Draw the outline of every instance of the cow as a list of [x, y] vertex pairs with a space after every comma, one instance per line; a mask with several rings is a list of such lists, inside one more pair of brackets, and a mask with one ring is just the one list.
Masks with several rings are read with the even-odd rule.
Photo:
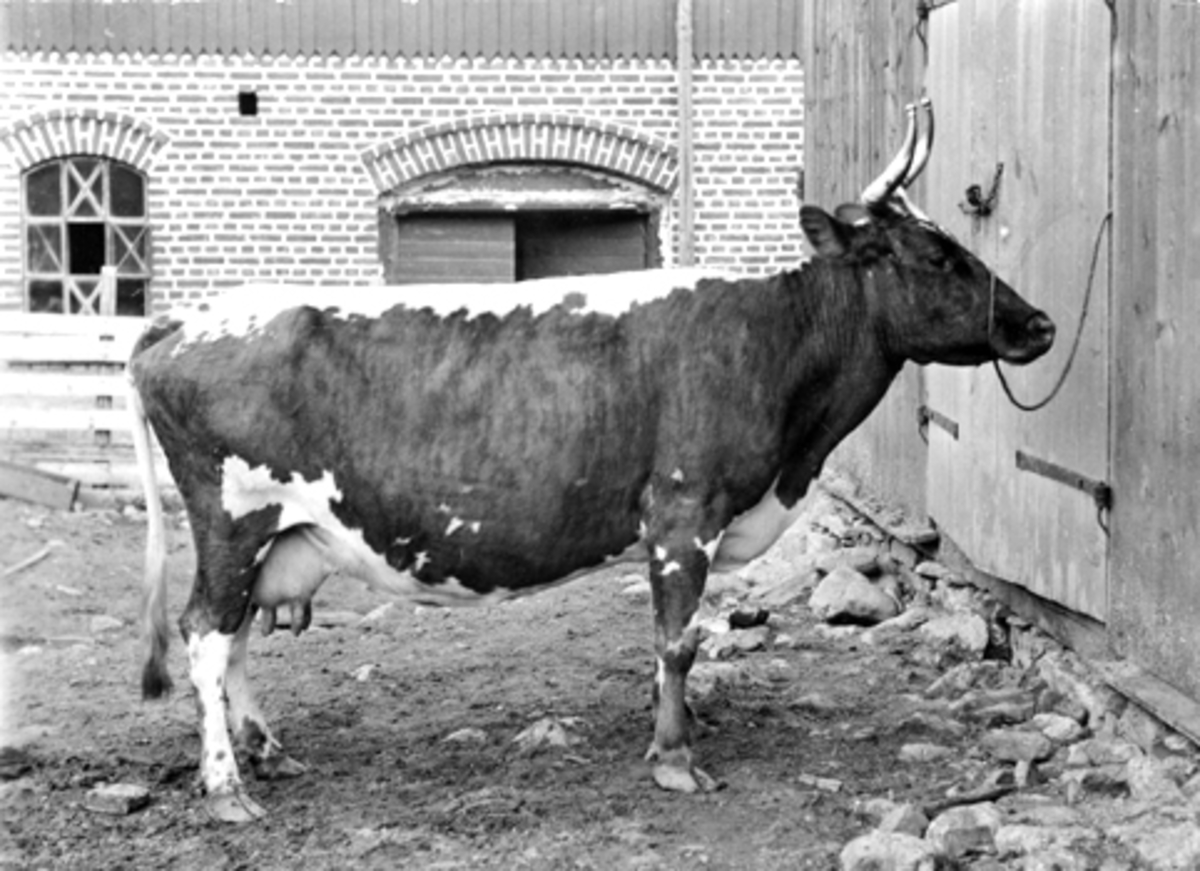
[[306, 627], [316, 590], [333, 573], [356, 578], [387, 594], [442, 606], [499, 602], [622, 563], [649, 563], [654, 625], [653, 737], [647, 754], [656, 784], [680, 792], [711, 790], [718, 783], [694, 762], [684, 685], [699, 642], [698, 607], [708, 572], [733, 569], [763, 553], [781, 535], [830, 452], [875, 409], [905, 362], [976, 365], [995, 360], [1027, 364], [1051, 348], [1055, 325], [909, 202], [905, 189], [922, 169], [931, 147], [932, 109], [922, 135], [916, 107], [908, 107], [908, 131], [899, 153], [857, 202], [830, 213], [804, 204], [799, 221], [815, 255], [797, 267], [769, 277], [733, 277], [672, 270], [483, 287], [405, 289], [404, 301], [362, 290], [263, 292], [264, 310], [234, 317], [219, 310], [149, 326], [129, 362], [135, 440], [146, 491], [149, 527], [143, 617], [147, 651], [141, 684], [148, 699], [169, 691], [163, 519], [148, 443], [153, 428], [186, 508], [197, 557], [194, 584], [180, 623], [198, 703], [206, 809], [219, 821], [247, 822], [264, 815], [243, 784], [234, 750], [240, 748], [261, 777], [297, 775], [304, 767], [285, 753], [254, 697], [246, 673], [248, 637], [256, 614], [269, 632], [283, 608], [295, 632]]

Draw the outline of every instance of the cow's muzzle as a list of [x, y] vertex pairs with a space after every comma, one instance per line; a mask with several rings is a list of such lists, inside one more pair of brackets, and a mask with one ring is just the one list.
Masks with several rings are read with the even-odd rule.
[[1053, 345], [1057, 329], [1048, 315], [1039, 311], [1031, 315], [1022, 326], [1010, 332], [1000, 349], [1000, 356], [1004, 361], [1017, 364], [1029, 363], [1044, 355]]

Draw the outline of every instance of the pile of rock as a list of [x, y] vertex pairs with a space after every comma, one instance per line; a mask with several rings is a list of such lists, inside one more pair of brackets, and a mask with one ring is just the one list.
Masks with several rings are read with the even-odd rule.
[[1080, 659], [1016, 617], [950, 569], [895, 541], [824, 495], [814, 500], [794, 531], [767, 556], [737, 575], [713, 578], [707, 593], [711, 612], [703, 623], [706, 635], [689, 686], [699, 697], [733, 684], [787, 682], [797, 677], [786, 658], [743, 657], [750, 651], [800, 646], [779, 616], [806, 607], [820, 622], [817, 632], [867, 645], [905, 646], [914, 660], [936, 668], [941, 675], [922, 693], [905, 698], [905, 727], [931, 738], [902, 746], [899, 762], [922, 763], [963, 752], [937, 740], [974, 741], [970, 754], [979, 761], [978, 783], [951, 788], [942, 800], [920, 807], [880, 798], [860, 803], [860, 815], [871, 830], [845, 845], [841, 859], [843, 869], [1021, 868], [1026, 869], [1200, 869], [1200, 771], [1196, 747], [1105, 685]]

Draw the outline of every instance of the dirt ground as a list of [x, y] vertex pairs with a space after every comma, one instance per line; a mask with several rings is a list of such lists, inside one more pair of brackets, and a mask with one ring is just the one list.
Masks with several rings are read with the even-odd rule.
[[[629, 570], [606, 573], [524, 600], [486, 609], [440, 611], [399, 604], [364, 625], [352, 620], [384, 603], [355, 582], [321, 588], [315, 612], [342, 619], [297, 638], [284, 631], [251, 641], [251, 676], [269, 718], [290, 753], [310, 767], [299, 779], [263, 783], [246, 772], [251, 794], [270, 816], [241, 829], [211, 823], [202, 812], [196, 780], [199, 744], [182, 643], [175, 636], [169, 662], [178, 687], [169, 702], [140, 700], [138, 614], [145, 524], [110, 510], [63, 514], [0, 498], [0, 568], [11, 567], [53, 542], [49, 557], [0, 580], [0, 658], [8, 700], [3, 743], [22, 750], [0, 782], [0, 868], [226, 868], [618, 868], [831, 869], [844, 842], [871, 826], [858, 812], [864, 799], [881, 796], [920, 802], [943, 795], [948, 784], [968, 777], [978, 761], [966, 749], [956, 763], [896, 765], [898, 748], [914, 738], [897, 729], [908, 693], [920, 692], [937, 674], [908, 646], [869, 650], [819, 631], [804, 605], [770, 618], [777, 632], [793, 635], [793, 643], [747, 654], [778, 677], [746, 682], [707, 695], [696, 707], [706, 730], [697, 743], [698, 760], [725, 788], [699, 797], [658, 790], [642, 757], [651, 737], [652, 630], [649, 602], [625, 593]], [[104, 782], [149, 786], [152, 803], [136, 812], [114, 816], [87, 809], [88, 793]], [[170, 527], [172, 620], [186, 600], [192, 567], [190, 537], [175, 521]], [[564, 719], [579, 740], [571, 746], [523, 749], [513, 738], [547, 716]], [[463, 729], [480, 730], [459, 741], [444, 739]]]

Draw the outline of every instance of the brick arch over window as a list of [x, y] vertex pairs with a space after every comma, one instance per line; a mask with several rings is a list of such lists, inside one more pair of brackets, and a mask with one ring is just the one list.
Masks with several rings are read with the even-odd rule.
[[127, 114], [86, 109], [64, 109], [38, 113], [0, 130], [0, 141], [12, 155], [19, 169], [24, 170], [51, 159], [83, 154], [110, 158], [133, 166], [145, 173], [150, 170], [158, 154], [169, 140], [165, 134]]
[[678, 149], [633, 128], [570, 116], [534, 113], [462, 119], [426, 127], [363, 152], [361, 158], [378, 191], [382, 194], [422, 176], [450, 171], [458, 167], [503, 162], [537, 161], [578, 164], [631, 179], [665, 194], [673, 190], [678, 178]]

